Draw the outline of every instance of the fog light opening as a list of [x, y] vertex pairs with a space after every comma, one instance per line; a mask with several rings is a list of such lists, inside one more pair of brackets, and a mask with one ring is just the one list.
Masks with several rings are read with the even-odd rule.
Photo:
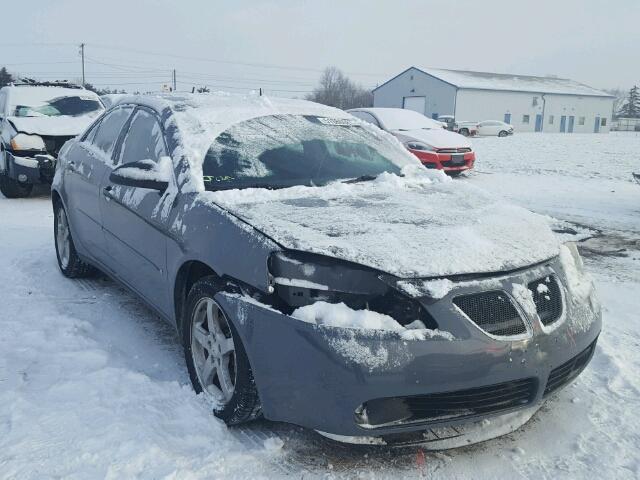
[[27, 175], [23, 174], [19, 174], [18, 177], [18, 181], [22, 183], [26, 183], [28, 180], [28, 179]]

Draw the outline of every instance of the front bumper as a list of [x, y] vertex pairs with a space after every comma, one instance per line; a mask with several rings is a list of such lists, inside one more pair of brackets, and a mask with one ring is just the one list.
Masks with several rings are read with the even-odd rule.
[[38, 184], [51, 184], [55, 171], [56, 159], [51, 155], [44, 153], [35, 153], [23, 156], [14, 154], [13, 152], [7, 151], [5, 157], [6, 165], [0, 165], [0, 170], [11, 178], [21, 183]]
[[456, 153], [456, 154], [449, 153], [431, 152], [412, 150], [408, 150], [415, 155], [427, 168], [444, 170], [445, 172], [450, 171], [462, 171], [472, 169], [475, 162], [475, 152]]
[[[251, 363], [264, 414], [267, 419], [292, 423], [317, 430], [331, 437], [344, 438], [375, 439], [388, 443], [421, 438], [438, 428], [465, 428], [488, 418], [504, 422], [493, 436], [507, 433], [527, 421], [547, 396], [545, 390], [552, 373], [593, 346], [601, 328], [600, 310], [594, 297], [578, 305], [570, 301], [569, 291], [564, 293], [564, 314], [552, 327], [545, 327], [535, 318], [530, 318], [530, 329], [526, 335], [511, 340], [495, 338], [487, 334], [463, 315], [452, 303], [452, 298], [460, 294], [499, 289], [511, 293], [513, 285], [554, 274], [566, 285], [556, 260], [533, 269], [484, 281], [460, 282], [443, 299], [435, 300], [419, 299], [439, 323], [441, 329], [453, 333], [454, 340], [437, 337], [425, 340], [407, 340], [392, 332], [338, 328], [308, 324], [239, 296], [220, 294], [217, 299], [225, 310], [238, 320], [237, 326]], [[532, 394], [527, 402], [491, 413], [370, 427], [357, 422], [355, 413], [365, 402], [393, 397], [409, 397], [465, 390], [525, 380], [531, 384]], [[492, 437], [485, 435], [475, 436], [481, 440]]]

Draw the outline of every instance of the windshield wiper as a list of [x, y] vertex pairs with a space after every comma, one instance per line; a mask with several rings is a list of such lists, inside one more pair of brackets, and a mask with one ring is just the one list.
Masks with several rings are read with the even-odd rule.
[[344, 181], [342, 182], [347, 184], [363, 182], [375, 180], [377, 177], [377, 175], [363, 175], [358, 177]]

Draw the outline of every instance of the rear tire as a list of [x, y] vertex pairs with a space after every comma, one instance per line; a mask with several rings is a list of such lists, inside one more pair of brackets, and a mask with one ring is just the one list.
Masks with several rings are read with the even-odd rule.
[[20, 198], [24, 198], [28, 197], [31, 193], [33, 188], [33, 184], [27, 183], [21, 183], [11, 178], [4, 174], [0, 174], [0, 192], [7, 198], [11, 199]]
[[217, 404], [213, 414], [229, 425], [244, 423], [260, 416], [260, 402], [251, 367], [240, 337], [231, 319], [213, 297], [222, 290], [215, 277], [208, 276], [196, 282], [189, 293], [182, 325], [182, 336], [185, 358], [193, 387], [197, 394], [203, 392], [206, 397]]
[[464, 171], [449, 171], [445, 173], [450, 176], [456, 178], [454, 177], [459, 177]]
[[69, 278], [81, 278], [89, 276], [95, 272], [95, 269], [90, 265], [82, 261], [78, 255], [74, 245], [67, 217], [66, 212], [60, 201], [55, 203], [54, 212], [54, 237], [57, 260], [60, 269], [63, 275]]

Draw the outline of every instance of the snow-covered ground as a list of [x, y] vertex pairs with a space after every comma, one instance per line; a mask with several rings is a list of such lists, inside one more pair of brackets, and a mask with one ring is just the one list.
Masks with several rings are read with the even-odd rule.
[[595, 277], [604, 310], [604, 328], [593, 361], [577, 382], [551, 398], [529, 423], [515, 433], [482, 444], [451, 451], [431, 453], [415, 448], [393, 449], [345, 446], [323, 439], [315, 433], [287, 425], [260, 422], [241, 428], [228, 429], [211, 415], [209, 407], [192, 392], [176, 334], [129, 293], [105, 278], [71, 282], [58, 273], [53, 246], [51, 207], [46, 193], [26, 200], [0, 200], [0, 432], [0, 478], [33, 479], [66, 478], [197, 478], [319, 477], [392, 478], [436, 475], [440, 478], [638, 478], [640, 474], [640, 338], [640, 239], [640, 186], [632, 182], [630, 172], [640, 170], [640, 134], [613, 133], [608, 135], [517, 135], [506, 139], [486, 138], [473, 140], [479, 158], [475, 172], [455, 180], [485, 187], [535, 211], [551, 216], [567, 237], [581, 238], [587, 265]]

